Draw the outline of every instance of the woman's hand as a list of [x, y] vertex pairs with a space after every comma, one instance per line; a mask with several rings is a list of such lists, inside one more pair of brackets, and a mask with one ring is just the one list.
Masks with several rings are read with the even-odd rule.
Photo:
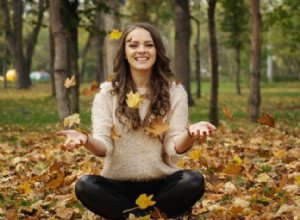
[[197, 122], [199, 123], [192, 124], [188, 127], [188, 131], [191, 136], [194, 140], [198, 140], [199, 142], [203, 142], [203, 140], [205, 140], [207, 136], [212, 136], [214, 132], [216, 129], [216, 127], [212, 124], [208, 122], [200, 121], [202, 122]]
[[64, 130], [56, 133], [57, 136], [62, 136], [66, 137], [66, 141], [65, 141], [64, 145], [67, 150], [71, 150], [75, 148], [83, 145], [87, 143], [88, 139], [88, 135], [84, 133], [80, 132], [76, 130]]

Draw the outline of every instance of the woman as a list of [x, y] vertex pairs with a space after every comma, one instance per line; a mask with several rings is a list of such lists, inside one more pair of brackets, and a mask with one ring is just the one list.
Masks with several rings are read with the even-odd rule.
[[[183, 215], [202, 197], [205, 189], [204, 178], [198, 171], [182, 170], [175, 166], [178, 156], [191, 148], [195, 140], [204, 138], [211, 135], [216, 128], [208, 122], [199, 122], [188, 126], [188, 113], [187, 94], [183, 86], [173, 81], [173, 74], [169, 67], [169, 60], [166, 56], [164, 47], [159, 33], [152, 25], [144, 23], [138, 23], [125, 27], [114, 62], [114, 70], [115, 76], [111, 82], [101, 84], [101, 90], [95, 97], [92, 109], [92, 120], [93, 130], [91, 136], [72, 130], [58, 132], [58, 135], [67, 136], [66, 147], [71, 149], [78, 145], [83, 145], [94, 154], [100, 156], [106, 156], [106, 161], [101, 176], [93, 175], [82, 176], [76, 183], [75, 192], [77, 197], [83, 205], [96, 214], [108, 219], [125, 219], [130, 209], [135, 215], [143, 216], [156, 207], [169, 218], [173, 219]], [[153, 195], [154, 206], [150, 206], [146, 209], [136, 209], [135, 201], [143, 193], [147, 195]], [[136, 94], [135, 98], [130, 98], [130, 93]]]

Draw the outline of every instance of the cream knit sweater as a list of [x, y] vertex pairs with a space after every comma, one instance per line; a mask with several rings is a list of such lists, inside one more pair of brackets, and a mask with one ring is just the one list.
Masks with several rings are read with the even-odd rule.
[[[102, 141], [107, 148], [105, 164], [101, 175], [111, 179], [120, 180], [144, 181], [162, 178], [173, 173], [179, 169], [176, 165], [179, 156], [176, 152], [174, 146], [174, 142], [185, 130], [188, 118], [188, 111], [187, 94], [182, 85], [177, 85], [173, 83], [170, 88], [170, 99], [171, 109], [168, 115], [164, 118], [169, 124], [169, 130], [163, 134], [161, 138], [152, 138], [146, 135], [143, 126], [136, 130], [129, 130], [122, 124], [119, 121], [115, 114], [115, 110], [118, 105], [118, 100], [117, 95], [111, 95], [112, 83], [106, 82], [101, 85], [101, 91], [95, 97], [93, 102], [92, 113], [93, 137]], [[139, 113], [142, 121], [145, 117], [150, 100], [144, 99], [139, 105]], [[122, 136], [116, 140], [111, 140], [111, 130], [114, 125]], [[143, 89], [138, 89], [139, 93], [143, 95]]]

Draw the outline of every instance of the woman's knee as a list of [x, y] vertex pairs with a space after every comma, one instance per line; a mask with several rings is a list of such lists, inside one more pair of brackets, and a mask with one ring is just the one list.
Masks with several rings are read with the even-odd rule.
[[91, 176], [87, 175], [80, 177], [77, 181], [75, 185], [75, 192], [77, 196], [83, 194], [85, 191], [86, 190], [90, 188], [89, 186], [91, 183]]
[[205, 181], [204, 177], [197, 171], [187, 170], [183, 172], [182, 179], [182, 183], [187, 184], [189, 188], [192, 188], [194, 190], [204, 191], [205, 187]]

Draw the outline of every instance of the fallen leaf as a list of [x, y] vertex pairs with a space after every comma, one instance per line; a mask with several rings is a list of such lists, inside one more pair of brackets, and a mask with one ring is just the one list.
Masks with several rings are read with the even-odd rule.
[[32, 190], [29, 183], [27, 181], [25, 182], [18, 187], [23, 193], [24, 195], [28, 195], [32, 193]]
[[156, 119], [151, 120], [150, 127], [146, 127], [145, 130], [146, 134], [151, 137], [157, 137], [161, 135], [169, 129], [169, 124], [166, 122], [164, 123], [162, 118], [160, 117]]
[[195, 149], [190, 152], [189, 151], [189, 156], [194, 160], [198, 160], [199, 159], [201, 155], [201, 151], [200, 148], [196, 148], [198, 149]]
[[126, 101], [127, 105], [131, 108], [138, 108], [138, 107], [140, 103], [141, 101], [142, 103], [143, 98], [141, 98], [140, 94], [137, 92], [133, 93], [131, 90], [127, 95], [127, 97]]
[[110, 134], [111, 139], [116, 141], [117, 140], [121, 137], [121, 135], [118, 130], [116, 126], [113, 126], [111, 129], [111, 136]]
[[266, 173], [260, 173], [258, 177], [256, 178], [255, 179], [256, 182], [261, 183], [267, 182], [270, 178], [270, 176]]
[[259, 123], [262, 125], [266, 125], [271, 127], [275, 127], [275, 121], [274, 116], [273, 118], [270, 114], [264, 113], [262, 113], [262, 115], [259, 119]]
[[67, 77], [64, 84], [65, 88], [69, 88], [76, 85], [76, 81], [75, 76], [74, 74], [70, 79], [68, 78]]

